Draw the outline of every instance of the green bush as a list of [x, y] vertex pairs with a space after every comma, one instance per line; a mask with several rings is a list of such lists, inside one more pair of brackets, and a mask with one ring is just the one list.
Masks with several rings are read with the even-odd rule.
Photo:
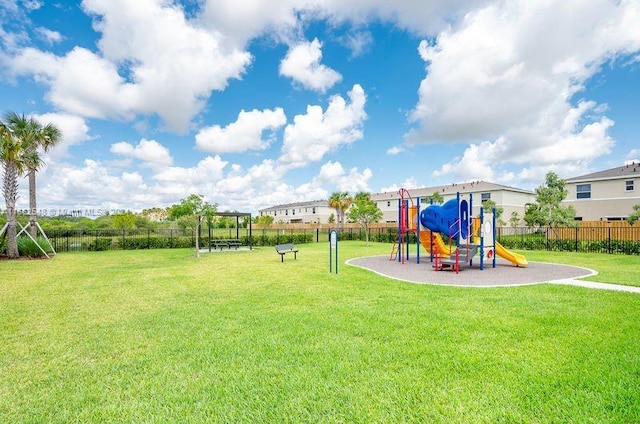
[[35, 241], [27, 236], [22, 236], [17, 239], [18, 249], [20, 256], [24, 256], [32, 258], [39, 258], [44, 256], [53, 252], [47, 240], [41, 237], [37, 237]]

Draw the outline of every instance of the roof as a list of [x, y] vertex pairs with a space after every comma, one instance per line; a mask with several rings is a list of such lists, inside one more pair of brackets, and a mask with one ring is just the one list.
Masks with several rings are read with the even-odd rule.
[[278, 210], [288, 208], [312, 207], [328, 206], [328, 200], [319, 200], [307, 201], [292, 203], [282, 204], [273, 206], [259, 210], [259, 212], [263, 212], [273, 210]]
[[597, 180], [614, 179], [630, 177], [640, 177], [640, 163], [635, 162], [626, 165], [597, 172], [571, 178], [566, 180], [568, 183], [588, 180]]
[[[534, 194], [532, 191], [484, 181], [474, 181], [463, 183], [455, 183], [446, 185], [409, 189], [409, 194], [413, 197], [427, 197], [437, 192], [443, 195], [450, 195], [458, 193], [464, 194], [469, 193], [487, 192], [494, 191], [510, 191], [527, 194]], [[387, 192], [383, 193], [376, 193], [371, 196], [373, 200], [389, 199], [398, 198], [399, 196], [398, 192]]]
[[[471, 181], [473, 182], [459, 183], [437, 186], [418, 188], [408, 190], [412, 197], [427, 197], [438, 191], [443, 195], [459, 193], [463, 194], [470, 193], [497, 191], [503, 190], [527, 194], [535, 194], [531, 191], [484, 181]], [[305, 207], [324, 206], [328, 207], [328, 199], [320, 200], [283, 204], [261, 209], [260, 212], [265, 212], [267, 211]], [[392, 192], [374, 193], [371, 194], [371, 199], [376, 201], [400, 198], [397, 190]]]

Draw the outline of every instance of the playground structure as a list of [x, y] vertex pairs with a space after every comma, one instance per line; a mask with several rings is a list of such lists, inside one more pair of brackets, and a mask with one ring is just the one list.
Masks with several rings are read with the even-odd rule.
[[458, 273], [462, 264], [473, 265], [473, 259], [479, 255], [480, 270], [484, 269], [486, 261], [491, 261], [492, 268], [496, 266], [496, 255], [504, 258], [517, 267], [525, 267], [529, 264], [524, 256], [508, 250], [495, 240], [495, 211], [486, 213], [481, 206], [479, 215], [472, 218], [473, 199], [471, 193], [468, 200], [461, 197], [460, 193], [442, 205], [428, 204], [421, 208], [420, 199], [413, 200], [406, 189], [400, 189], [398, 205], [398, 232], [393, 244], [390, 260], [397, 260], [403, 264], [410, 256], [411, 235], [415, 233], [416, 253], [416, 261], [420, 264], [420, 245], [428, 254], [435, 270], [451, 269]]

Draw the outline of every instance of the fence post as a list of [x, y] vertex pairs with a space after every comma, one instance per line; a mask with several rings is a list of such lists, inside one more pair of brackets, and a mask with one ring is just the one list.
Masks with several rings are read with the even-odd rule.
[[150, 246], [150, 230], [151, 229], [147, 228], [147, 247], [148, 249], [152, 248]]
[[607, 249], [609, 254], [611, 254], [611, 227], [609, 224], [608, 228], [608, 232]]
[[578, 252], [579, 233], [579, 228], [581, 227], [576, 227], [575, 230], [575, 251]]
[[546, 230], [546, 250], [549, 251], [549, 245], [550, 239], [549, 241], [550, 233], [550, 227], [547, 227]]

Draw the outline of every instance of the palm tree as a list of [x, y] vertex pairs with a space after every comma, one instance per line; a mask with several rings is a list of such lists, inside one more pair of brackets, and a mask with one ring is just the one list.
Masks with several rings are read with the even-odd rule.
[[16, 137], [22, 141], [23, 145], [25, 164], [27, 172], [29, 187], [29, 210], [30, 221], [29, 230], [32, 237], [35, 238], [37, 234], [37, 212], [36, 189], [36, 172], [44, 164], [38, 150], [46, 152], [58, 143], [61, 138], [61, 133], [59, 129], [50, 123], [43, 126], [33, 118], [27, 118], [23, 115], [19, 115], [14, 112], [10, 112], [6, 116], [5, 120], [14, 133]]
[[353, 200], [348, 192], [335, 192], [331, 194], [328, 202], [330, 207], [336, 209], [339, 227], [342, 230], [344, 224], [344, 220], [345, 212], [350, 206]]
[[17, 242], [16, 202], [18, 195], [18, 178], [24, 171], [25, 167], [23, 159], [23, 153], [22, 144], [18, 138], [14, 135], [10, 127], [0, 121], [0, 161], [3, 166], [3, 195], [5, 199], [6, 209], [8, 242], [7, 247], [7, 256], [12, 259], [19, 257]]

